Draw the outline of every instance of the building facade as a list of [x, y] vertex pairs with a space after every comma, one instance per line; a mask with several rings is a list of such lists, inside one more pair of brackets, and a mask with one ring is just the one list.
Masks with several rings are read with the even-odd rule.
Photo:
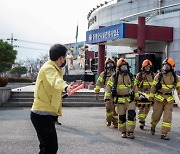
[[[98, 29], [102, 27], [106, 27], [123, 23], [134, 24], [138, 24], [138, 16], [145, 17], [146, 25], [158, 26], [171, 27], [173, 28], [173, 41], [145, 41], [145, 53], [155, 53], [156, 55], [161, 61], [167, 57], [172, 57], [175, 61], [175, 67], [176, 71], [180, 71], [180, 13], [180, 0], [118, 0], [112, 4], [107, 5], [101, 4], [89, 12], [88, 17], [88, 31]], [[112, 43], [105, 44], [106, 57], [115, 57], [119, 54], [120, 55], [124, 55], [129, 61], [132, 68], [133, 73], [135, 74], [135, 67], [136, 63], [135, 60], [135, 56], [138, 54], [133, 52], [138, 49], [137, 41], [128, 41], [127, 43], [125, 39], [124, 43], [110, 42]], [[88, 46], [90, 50], [98, 51], [98, 44], [92, 45], [92, 44]]]

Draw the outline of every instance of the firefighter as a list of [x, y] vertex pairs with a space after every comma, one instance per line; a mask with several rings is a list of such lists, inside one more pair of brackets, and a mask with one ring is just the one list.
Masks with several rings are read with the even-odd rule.
[[151, 106], [151, 102], [149, 102], [148, 97], [149, 99], [150, 90], [154, 77], [154, 75], [152, 71], [152, 62], [149, 60], [147, 59], [143, 61], [141, 70], [136, 76], [136, 78], [134, 82], [135, 88], [137, 89], [138, 93], [138, 97], [136, 98], [136, 102], [139, 109], [138, 116], [139, 121], [141, 130], [142, 129], [144, 129], [145, 124], [145, 120], [149, 112]]
[[[105, 102], [109, 102], [112, 96], [114, 98], [114, 102], [115, 102], [118, 115], [118, 128], [122, 134], [122, 138], [124, 138], [128, 137], [132, 139], [135, 139], [134, 132], [136, 121], [136, 115], [135, 108], [136, 108], [134, 100], [134, 95], [133, 76], [130, 72], [129, 68], [130, 68], [127, 60], [123, 58], [122, 58], [118, 60], [117, 65], [117, 72], [112, 76], [111, 77], [108, 82], [105, 91], [105, 98], [104, 96]], [[127, 117], [126, 115], [127, 112]]]
[[[99, 98], [99, 94], [101, 87], [105, 87], [105, 85], [106, 85], [109, 78], [115, 73], [116, 65], [115, 61], [111, 58], [108, 58], [105, 62], [105, 69], [100, 75], [98, 78], [96, 85], [95, 91], [96, 99], [97, 101]], [[115, 107], [113, 101], [113, 100], [111, 97], [108, 102], [105, 102], [106, 112], [106, 116], [107, 126], [111, 126], [111, 123], [113, 123], [115, 129], [116, 128], [118, 127], [118, 121], [117, 123], [118, 119], [117, 114], [115, 111]]]
[[162, 66], [161, 72], [160, 72], [155, 76], [150, 92], [150, 100], [152, 100], [152, 102], [154, 98], [154, 103], [152, 116], [151, 123], [151, 134], [154, 135], [155, 133], [155, 128], [160, 119], [163, 113], [162, 129], [161, 130], [161, 139], [168, 140], [169, 140], [168, 132], [169, 132], [171, 128], [172, 114], [174, 99], [172, 95], [173, 95], [173, 91], [175, 87], [177, 90], [178, 95], [180, 98], [180, 81], [179, 77], [175, 74], [174, 70], [175, 64], [173, 59], [169, 58], [168, 58], [163, 61]]

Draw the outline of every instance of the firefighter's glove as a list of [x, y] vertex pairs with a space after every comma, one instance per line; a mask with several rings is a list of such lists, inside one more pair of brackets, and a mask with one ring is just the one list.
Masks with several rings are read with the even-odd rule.
[[143, 95], [141, 93], [139, 97], [141, 102], [148, 102], [148, 99]]
[[111, 90], [112, 92], [112, 97], [115, 97], [117, 95], [117, 91], [115, 87], [113, 86]]
[[140, 100], [145, 98], [145, 96], [141, 94], [139, 94], [139, 98]]
[[161, 89], [162, 87], [162, 85], [159, 81], [156, 85], [156, 89], [157, 91]]
[[152, 101], [151, 103], [152, 107], [154, 105], [154, 101]]
[[154, 98], [152, 97], [150, 97], [149, 100], [150, 102], [154, 102]]
[[131, 90], [130, 95], [131, 102], [134, 101], [135, 97], [135, 95], [133, 91], [132, 92]]
[[99, 100], [99, 93], [95, 93], [96, 100]]
[[142, 99], [143, 102], [147, 102], [150, 101], [146, 98]]
[[110, 99], [105, 99], [105, 103], [107, 104], [110, 103]]

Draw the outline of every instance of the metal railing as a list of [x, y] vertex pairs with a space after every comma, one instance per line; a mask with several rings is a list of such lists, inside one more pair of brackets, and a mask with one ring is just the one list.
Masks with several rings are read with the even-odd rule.
[[[169, 9], [170, 8], [178, 6], [180, 6], [180, 4], [180, 3], [175, 4], [166, 6], [153, 9], [141, 12], [127, 16], [119, 19], [119, 20], [123, 22], [126, 21], [124, 22], [129, 22], [137, 19], [137, 16], [141, 15], [145, 15], [143, 16], [146, 17], [148, 21], [149, 21], [151, 17], [155, 17], [154, 16], [159, 14], [159, 12], [161, 12], [160, 14], [170, 13], [171, 12], [180, 11], [180, 7], [179, 8]], [[153, 12], [158, 12], [156, 13]], [[155, 15], [152, 15], [153, 14]]]

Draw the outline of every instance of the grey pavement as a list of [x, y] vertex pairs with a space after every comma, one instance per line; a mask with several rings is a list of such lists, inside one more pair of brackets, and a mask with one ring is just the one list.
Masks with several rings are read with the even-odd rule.
[[[63, 125], [59, 126], [56, 126], [58, 137], [58, 143], [59, 147], [58, 154], [121, 154], [119, 153], [126, 154], [176, 154], [180, 154], [180, 120], [179, 116], [180, 112], [180, 108], [174, 108], [173, 117], [172, 131], [170, 133], [171, 141], [160, 140], [160, 131], [161, 123], [159, 123], [157, 127], [157, 131], [155, 136], [150, 135], [150, 118], [152, 111], [151, 109], [150, 113], [147, 118], [147, 124], [144, 131], [140, 130], [138, 127], [138, 121], [135, 133], [136, 138], [134, 140], [130, 139], [122, 139], [118, 130], [112, 127], [107, 127], [105, 120], [105, 111], [104, 107], [85, 107], [81, 108], [77, 107], [63, 107], [63, 117], [59, 118]], [[4, 108], [0, 107], [0, 154], [37, 154], [39, 149], [38, 148], [38, 142], [35, 131], [31, 123], [29, 116], [30, 108]]]

